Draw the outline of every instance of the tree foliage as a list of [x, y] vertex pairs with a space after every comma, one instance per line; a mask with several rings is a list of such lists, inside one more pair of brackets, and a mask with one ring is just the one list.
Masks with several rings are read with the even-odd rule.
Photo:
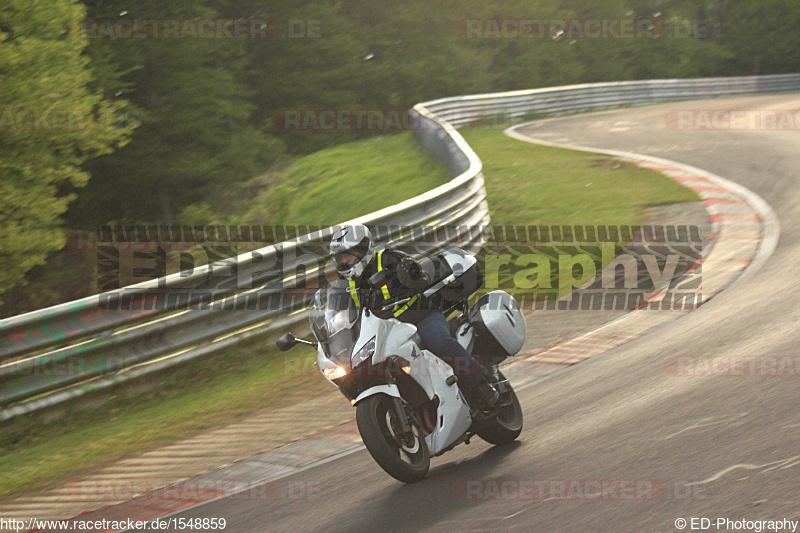
[[[150, 0], [85, 0], [91, 18], [187, 20], [268, 20], [271, 30], [266, 38], [222, 39], [93, 39], [89, 51], [107, 96], [121, 92], [135, 107], [140, 125], [127, 147], [88, 165], [93, 178], [71, 209], [72, 224], [93, 226], [105, 222], [172, 222], [187, 206], [218, 196], [219, 191], [234, 187], [281, 160], [285, 152], [302, 154], [376, 133], [361, 131], [285, 131], [274, 120], [287, 110], [405, 110], [418, 101], [452, 95], [613, 80], [785, 72], [800, 67], [793, 51], [798, 39], [793, 29], [800, 10], [792, 0], [581, 0], [502, 0], [498, 2], [439, 0], [423, 3], [406, 0], [338, 0], [330, 2], [267, 0], [177, 0], [167, 3]], [[477, 37], [463, 33], [464, 24], [476, 22], [488, 29], [492, 20], [576, 21], [625, 22], [646, 20], [654, 27], [652, 38], [617, 36], [612, 30], [597, 37], [567, 34], [559, 39], [551, 29], [533, 39], [485, 32]]]
[[[271, 0], [59, 0], [19, 2], [0, 0], [0, 121], [0, 254], [6, 267], [0, 277], [0, 293], [17, 282], [32, 267], [63, 245], [62, 216], [74, 228], [91, 228], [104, 223], [180, 223], [214, 211], [227, 192], [262, 183], [269, 194], [271, 170], [289, 157], [384, 131], [286, 131], [274, 120], [287, 110], [403, 110], [422, 100], [454, 95], [615, 80], [800, 72], [799, 38], [800, 6], [795, 0], [502, 0], [488, 3], [476, 0], [333, 0], [328, 2]], [[246, 38], [127, 38], [123, 35], [92, 35], [87, 39], [84, 23], [138, 19], [182, 21], [269, 21], [266, 36]], [[86, 111], [91, 118], [91, 128], [28, 128], [15, 126], [8, 109]], [[598, 36], [556, 32], [552, 23], [560, 20], [580, 23], [638, 21], [652, 28], [652, 36], [632, 38], [608, 32]], [[498, 30], [498, 23], [525, 20], [549, 25], [541, 36], [508, 35]], [[464, 30], [469, 24], [484, 29], [476, 35]]]
[[[252, 92], [242, 81], [245, 72], [244, 41], [219, 39], [151, 39], [121, 38], [117, 39], [97, 39], [92, 42], [92, 54], [112, 57], [117, 76], [110, 76], [127, 87], [126, 96], [138, 111], [137, 118], [141, 123], [128, 145], [110, 156], [98, 159], [90, 165], [93, 179], [71, 211], [75, 225], [88, 226], [114, 221], [127, 223], [158, 220], [172, 224], [176, 211], [213, 193], [218, 184], [228, 186], [262, 171], [282, 153], [281, 141], [265, 136], [262, 125], [249, 121], [253, 109]], [[165, 2], [139, 2], [87, 0], [91, 20], [145, 19], [170, 21], [217, 20], [220, 14], [212, 7], [192, 0]]]
[[0, 265], [0, 294], [19, 283], [26, 272], [64, 245], [65, 237], [60, 218], [75, 194], [64, 194], [65, 187], [78, 188], [86, 184], [89, 174], [80, 167], [87, 160], [108, 153], [124, 143], [134, 124], [123, 120], [124, 102], [105, 98], [90, 87], [93, 80], [88, 58], [82, 53], [88, 42], [80, 36], [79, 26], [86, 13], [83, 5], [73, 0], [53, 0], [49, 2], [0, 2], [0, 152]]

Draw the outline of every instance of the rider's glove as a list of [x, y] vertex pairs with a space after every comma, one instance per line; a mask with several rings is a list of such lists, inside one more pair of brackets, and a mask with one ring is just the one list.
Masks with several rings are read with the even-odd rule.
[[383, 307], [385, 304], [385, 300], [381, 290], [377, 288], [373, 288], [369, 293], [368, 300], [368, 308], [374, 312], [381, 312]]
[[426, 286], [431, 282], [426, 272], [422, 270], [419, 264], [413, 259], [409, 257], [403, 257], [400, 262], [397, 271], [397, 278], [403, 286], [412, 289], [420, 289]]

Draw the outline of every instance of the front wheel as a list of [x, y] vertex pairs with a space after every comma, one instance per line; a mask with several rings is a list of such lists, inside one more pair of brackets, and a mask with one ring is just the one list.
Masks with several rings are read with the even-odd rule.
[[411, 483], [423, 479], [429, 470], [430, 460], [429, 451], [425, 439], [420, 436], [419, 428], [413, 422], [411, 433], [401, 434], [401, 427], [391, 398], [384, 394], [377, 394], [360, 401], [356, 407], [356, 420], [363, 442], [373, 458], [388, 474], [402, 482]]
[[513, 441], [521, 434], [523, 423], [523, 415], [521, 407], [517, 397], [513, 389], [508, 393], [510, 396], [510, 403], [506, 397], [502, 398], [506, 404], [501, 407], [496, 418], [485, 423], [477, 433], [482, 439], [492, 444], [499, 445], [508, 443]]

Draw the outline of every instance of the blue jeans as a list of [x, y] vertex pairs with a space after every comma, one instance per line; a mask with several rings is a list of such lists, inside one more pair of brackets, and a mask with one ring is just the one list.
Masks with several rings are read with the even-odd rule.
[[461, 385], [468, 389], [476, 386], [487, 372], [486, 368], [477, 360], [470, 355], [450, 334], [448, 323], [442, 312], [437, 311], [429, 314], [416, 324], [418, 332], [426, 349], [432, 352], [451, 366]]

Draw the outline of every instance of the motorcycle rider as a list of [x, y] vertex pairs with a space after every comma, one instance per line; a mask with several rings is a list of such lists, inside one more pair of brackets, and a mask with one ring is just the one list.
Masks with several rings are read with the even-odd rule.
[[[330, 251], [339, 275], [348, 280], [352, 296], [358, 306], [365, 306], [381, 318], [393, 318], [415, 325], [424, 347], [449, 364], [458, 378], [458, 385], [473, 405], [481, 402], [490, 407], [499, 403], [499, 394], [486, 378], [487, 369], [451, 336], [445, 315], [441, 311], [424, 305], [424, 299], [419, 291], [431, 283], [428, 276], [414, 259], [400, 250], [388, 248], [376, 252], [370, 230], [362, 224], [344, 225], [332, 235]], [[384, 269], [388, 275], [385, 284], [378, 290], [372, 288], [368, 281], [373, 274]], [[388, 311], [382, 311], [387, 301], [411, 298], [406, 303], [396, 305]]]

